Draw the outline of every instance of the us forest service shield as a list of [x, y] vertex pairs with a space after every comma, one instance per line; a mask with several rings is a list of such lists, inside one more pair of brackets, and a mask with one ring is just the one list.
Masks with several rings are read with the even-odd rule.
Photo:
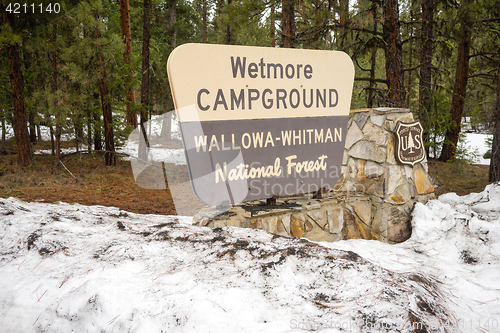
[[409, 123], [397, 122], [394, 132], [396, 141], [395, 152], [395, 159], [402, 164], [413, 165], [424, 160], [425, 156], [425, 152], [423, 140], [423, 128], [419, 120]]

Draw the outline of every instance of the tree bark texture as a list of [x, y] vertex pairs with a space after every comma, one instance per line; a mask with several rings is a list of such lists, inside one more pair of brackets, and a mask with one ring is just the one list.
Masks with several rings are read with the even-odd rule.
[[441, 161], [447, 161], [455, 158], [457, 144], [461, 127], [461, 122], [465, 100], [466, 90], [468, 78], [469, 58], [472, 36], [470, 20], [466, 6], [460, 10], [462, 10], [460, 31], [458, 33], [458, 39], [459, 41], [454, 90], [453, 93], [451, 109], [452, 125], [447, 131], [440, 158]]
[[[94, 145], [94, 150], [99, 152], [102, 148], [102, 128], [100, 123], [101, 121], [100, 114], [97, 112], [93, 112], [93, 116], [94, 134], [94, 141], [93, 139]], [[99, 97], [100, 96], [95, 97], [98, 99]]]
[[[120, 0], [120, 7], [121, 29], [122, 38], [125, 45], [125, 50], [123, 56], [123, 60], [125, 65], [132, 66], [132, 51], [131, 28], [130, 11], [129, 4], [129, 0]], [[125, 85], [127, 89], [126, 98], [126, 120], [128, 124], [136, 128], [138, 124], [136, 114], [134, 110], [134, 107], [136, 99], [135, 95], [135, 91], [131, 85], [133, 78], [133, 71], [131, 68], [130, 72], [125, 74]]]
[[176, 4], [177, 6], [177, 0], [169, 0], [169, 25], [171, 32], [171, 46], [172, 50], [175, 49], [176, 45], [176, 32], [175, 28], [177, 13], [176, 8], [177, 10]]
[[[58, 110], [59, 106], [58, 101], [54, 101], [54, 105], [55, 131], [55, 152], [52, 173], [56, 175], [59, 171], [60, 167], [61, 138], [60, 115]], [[57, 59], [56, 46], [57, 30], [57, 26], [55, 22], [53, 24], [53, 49], [52, 58], [50, 60], [52, 67], [52, 71], [51, 92], [55, 97], [57, 90], [57, 78], [58, 80], [57, 71]]]
[[203, 24], [202, 33], [202, 41], [203, 43], [207, 43], [208, 25], [207, 10], [208, 12], [207, 5], [207, 1], [209, 0], [202, 0], [202, 26]]
[[294, 11], [295, 5], [294, 0], [282, 0], [282, 42], [284, 48], [293, 48], [295, 44], [295, 15]]
[[[234, 44], [234, 40], [232, 30], [232, 26], [230, 22], [228, 22], [226, 26], [226, 44], [228, 45], [232, 45]], [[227, 7], [229, 11], [231, 7], [232, 0], [227, 0]]]
[[143, 34], [142, 57], [143, 55], [142, 64], [142, 74], [141, 97], [141, 106], [140, 129], [143, 140], [140, 140], [139, 147], [139, 159], [147, 160], [149, 144], [146, 129], [144, 124], [148, 119], [149, 97], [149, 76], [150, 66], [149, 62], [150, 58], [150, 36], [151, 22], [150, 18], [151, 14], [151, 5], [150, 0], [144, 0], [143, 23]]
[[89, 110], [91, 109], [87, 109], [87, 132], [87, 148], [89, 153], [91, 152], [92, 148], [92, 112]]
[[[375, 82], [376, 59], [377, 52], [377, 48], [373, 47], [371, 52], [370, 67], [370, 78], [368, 94], [367, 103], [367, 108], [372, 108], [374, 104], [374, 92], [376, 83]], [[375, 35], [378, 31], [377, 16], [377, 7], [376, 2], [373, 2], [371, 10], [373, 14], [373, 31]]]
[[342, 28], [340, 30], [338, 35], [340, 42], [338, 45], [339, 46], [339, 50], [344, 51], [345, 49], [345, 44], [349, 27], [348, 29], [349, 7], [349, 1], [347, 0], [339, 0], [339, 6], [340, 24]]
[[[11, 43], [6, 46], [6, 52], [8, 60], [9, 74], [12, 91], [12, 99], [14, 115], [14, 133], [16, 138], [18, 159], [18, 165], [23, 166], [27, 166], [33, 163], [33, 158], [27, 122], [24, 89], [24, 84], [19, 53], [19, 46], [15, 43]], [[3, 7], [2, 12], [3, 23], [10, 26], [10, 21], [6, 11]]]
[[400, 28], [398, 2], [397, 0], [383, 0], [383, 13], [384, 17], [383, 32], [384, 40], [387, 44], [385, 48], [386, 75], [389, 92], [389, 106], [400, 107], [405, 107], [405, 95], [403, 87], [403, 74], [402, 51], [402, 45], [400, 37]]
[[29, 130], [30, 142], [34, 144], [37, 142], [36, 130], [35, 117], [35, 113], [33, 112], [29, 112], [28, 115]]
[[1, 120], [2, 128], [2, 134], [0, 148], [0, 155], [5, 155], [7, 154], [6, 145], [6, 125], [5, 114], [2, 113], [1, 117], [2, 121]]
[[[109, 94], [106, 77], [106, 68], [104, 58], [102, 52], [99, 50], [97, 50], [97, 58], [99, 62], [100, 69], [99, 78], [99, 87], [101, 99], [101, 103], [103, 112], [104, 136], [105, 136], [105, 162], [107, 166], [111, 166], [116, 164], [115, 150], [114, 143], [114, 135], [112, 125], [112, 113], [111, 106], [109, 98]], [[95, 39], [99, 39], [101, 36], [100, 31], [96, 27], [95, 34]], [[96, 19], [98, 18], [96, 14]]]
[[[30, 141], [33, 145], [37, 142], [35, 118], [35, 111], [33, 110], [27, 109], [28, 126]], [[33, 62], [34, 62], [32, 53], [27, 51], [25, 47], [22, 50], [25, 71], [27, 71], [31, 68], [34, 67]], [[27, 85], [26, 90], [28, 96], [32, 96], [32, 85]]]
[[100, 70], [99, 85], [101, 98], [101, 102], [103, 111], [103, 117], [105, 140], [105, 146], [106, 150], [105, 155], [105, 162], [107, 166], [111, 166], [116, 164], [115, 150], [114, 143], [114, 135], [112, 125], [112, 114], [111, 105], [109, 99], [109, 95], [106, 78], [106, 72], [104, 59], [102, 54], [98, 54], [98, 57], [100, 65]]
[[276, 31], [275, 24], [275, 7], [274, 3], [271, 4], [270, 13], [270, 31], [271, 43], [271, 47], [275, 47], [276, 45], [276, 36], [275, 29]]
[[[409, 28], [409, 41], [408, 39], [409, 46], [409, 54], [408, 56], [409, 68], [412, 68], [413, 64], [413, 49], [414, 49], [413, 45], [414, 43], [413, 38], [414, 36], [413, 29]], [[406, 94], [406, 100], [405, 105], [408, 106], [410, 105], [410, 98], [412, 94], [412, 70], [411, 70], [406, 73], [408, 73], [407, 90], [405, 94]], [[414, 12], [412, 8], [410, 8], [410, 21], [413, 22], [414, 20]]]
[[431, 104], [432, 59], [433, 51], [433, 24], [434, 0], [422, 0], [422, 15], [421, 50], [419, 96], [419, 104], [418, 117], [422, 120], [427, 117], [430, 110]]
[[491, 156], [489, 172], [489, 181], [492, 182], [500, 181], [500, 61], [499, 63], [497, 73], [497, 95], [495, 108], [493, 116], [494, 129], [493, 134], [492, 152]]

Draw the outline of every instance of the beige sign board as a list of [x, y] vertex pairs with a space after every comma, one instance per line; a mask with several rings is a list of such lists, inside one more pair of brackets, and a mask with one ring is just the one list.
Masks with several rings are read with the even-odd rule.
[[354, 69], [350, 57], [342, 52], [201, 44], [186, 44], [175, 49], [170, 56], [168, 64], [169, 79], [178, 116], [193, 191], [205, 203], [217, 205], [312, 192], [333, 187], [340, 175], [354, 78]]
[[170, 56], [168, 63], [169, 78], [176, 109], [196, 105], [197, 116], [192, 113], [180, 114], [180, 121], [201, 121], [259, 119], [289, 117], [341, 116], [349, 114], [354, 76], [354, 67], [351, 59], [345, 52], [256, 47], [198, 44], [185, 44], [175, 49]]

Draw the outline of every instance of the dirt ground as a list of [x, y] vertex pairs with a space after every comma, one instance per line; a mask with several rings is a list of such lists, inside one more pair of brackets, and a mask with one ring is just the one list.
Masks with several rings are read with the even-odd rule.
[[485, 186], [489, 184], [488, 178], [489, 172], [489, 165], [473, 165], [459, 160], [446, 163], [434, 160], [429, 160], [428, 164], [429, 168], [429, 173], [432, 183], [435, 187], [435, 194], [438, 196], [445, 193], [454, 192], [460, 195], [466, 195], [472, 193], [478, 193], [483, 191]]
[[[182, 210], [182, 215], [192, 215], [205, 204], [194, 200], [185, 166], [176, 166], [172, 164], [165, 164], [165, 169], [172, 182], [184, 185], [176, 187], [175, 206], [170, 189], [146, 189], [138, 186], [134, 178], [130, 161], [117, 157], [115, 166], [105, 166], [103, 153], [85, 153], [66, 156], [62, 159], [65, 169], [62, 164], [58, 174], [52, 174], [53, 158], [50, 154], [34, 155], [35, 163], [27, 168], [18, 168], [14, 142], [8, 143], [8, 155], [0, 155], [0, 196], [6, 198], [12, 196], [31, 202], [35, 201], [52, 203], [63, 202], [90, 205], [112, 206], [135, 213], [177, 215], [176, 207], [189, 207], [190, 211]], [[438, 195], [449, 192], [455, 192], [460, 195], [482, 191], [488, 183], [488, 166], [478, 166], [460, 162], [444, 163], [431, 160], [429, 164], [429, 173]], [[50, 149], [50, 142], [42, 142], [34, 145], [34, 149]], [[71, 147], [72, 143], [64, 142], [62, 147]], [[142, 183], [148, 183], [146, 178]]]
[[[52, 174], [53, 158], [51, 154], [34, 154], [35, 163], [29, 167], [21, 168], [17, 166], [17, 156], [13, 147], [9, 147], [8, 154], [0, 156], [0, 196], [6, 198], [12, 196], [28, 201], [33, 201], [53, 203], [61, 202], [91, 205], [113, 206], [136, 213], [176, 215], [177, 213], [169, 188], [165, 189], [146, 189], [138, 186], [135, 182], [130, 161], [124, 160], [118, 155], [115, 166], [105, 166], [103, 153], [85, 153], [63, 156], [61, 166], [58, 174]], [[184, 183], [184, 187], [179, 190], [186, 195], [177, 195], [177, 204], [192, 205], [193, 194], [189, 184], [189, 179], [184, 167], [166, 163], [165, 167], [169, 173], [175, 175], [176, 183]], [[34, 145], [34, 149], [48, 149], [47, 143]]]

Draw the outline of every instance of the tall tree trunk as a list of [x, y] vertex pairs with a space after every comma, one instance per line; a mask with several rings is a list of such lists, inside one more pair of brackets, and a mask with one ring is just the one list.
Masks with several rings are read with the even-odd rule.
[[[177, 0], [169, 0], [169, 28], [171, 36], [170, 43], [172, 50], [176, 48], [176, 30], [175, 26], [176, 22], [176, 10]], [[171, 112], [166, 112], [168, 113], [163, 114], [162, 129], [160, 134], [161, 138], [167, 141], [171, 139]]]
[[[37, 142], [36, 130], [35, 125], [35, 110], [32, 108], [27, 108], [28, 125], [30, 140], [31, 143], [34, 144]], [[33, 53], [26, 50], [26, 44], [23, 43], [22, 51], [24, 63], [25, 72], [28, 73], [31, 68], [35, 67], [33, 56]], [[31, 31], [35, 31], [34, 17], [28, 15], [26, 18]], [[26, 92], [28, 96], [32, 96], [33, 92], [33, 84], [27, 84], [25, 88], [26, 88]]]
[[[374, 104], [374, 91], [376, 83], [375, 82], [376, 59], [377, 52], [377, 48], [373, 46], [370, 62], [370, 78], [368, 94], [367, 107], [372, 108]], [[373, 2], [371, 10], [373, 14], [373, 30], [375, 36], [378, 30], [377, 17], [377, 7], [376, 2]]]
[[345, 49], [345, 43], [347, 36], [348, 27], [349, 7], [349, 1], [347, 0], [339, 0], [339, 6], [340, 22], [341, 28], [339, 32], [339, 37], [340, 43], [338, 44], [339, 48], [339, 50], [344, 51]]
[[177, 7], [176, 9], [177, 0], [169, 0], [169, 24], [171, 36], [170, 43], [172, 50], [175, 49], [176, 45], [176, 31], [175, 27], [177, 14], [176, 11]]
[[87, 112], [87, 147], [89, 154], [92, 150], [92, 113], [90, 109], [88, 109]]
[[[114, 137], [112, 125], [112, 113], [109, 93], [107, 84], [106, 75], [106, 70], [104, 58], [102, 53], [100, 50], [96, 50], [97, 54], [97, 58], [99, 62], [100, 67], [99, 80], [99, 87], [101, 99], [101, 103], [103, 112], [103, 119], [105, 142], [105, 162], [106, 166], [111, 166], [116, 164], [115, 150], [114, 145]], [[96, 28], [94, 37], [97, 41], [101, 36], [100, 32], [98, 28]], [[98, 15], [95, 13], [95, 19], [98, 20]]]
[[39, 124], [36, 124], [37, 136], [37, 141], [42, 141], [41, 131], [40, 126]]
[[383, 6], [384, 18], [383, 31], [384, 39], [387, 44], [385, 48], [386, 76], [389, 92], [389, 106], [401, 107], [405, 107], [405, 99], [403, 85], [403, 73], [402, 52], [402, 48], [400, 32], [399, 12], [397, 0], [383, 0]]
[[150, 19], [151, 11], [151, 4], [150, 0], [144, 0], [143, 29], [143, 38], [142, 53], [143, 57], [142, 62], [142, 74], [141, 97], [141, 103], [142, 105], [140, 121], [140, 129], [143, 140], [140, 140], [139, 149], [139, 159], [147, 160], [148, 154], [149, 143], [144, 123], [148, 120], [149, 96], [149, 76], [150, 66], [149, 62], [150, 56], [150, 33], [151, 23]]
[[106, 77], [106, 72], [104, 59], [102, 54], [98, 54], [98, 57], [100, 65], [100, 70], [99, 85], [101, 98], [101, 102], [103, 111], [103, 120], [105, 139], [105, 146], [106, 150], [105, 155], [105, 162], [107, 166], [111, 166], [116, 164], [115, 150], [114, 143], [114, 135], [112, 125], [112, 113], [111, 106], [107, 84]]
[[35, 112], [33, 111], [31, 112], [29, 112], [28, 116], [29, 130], [30, 142], [33, 143], [33, 144], [37, 142], [36, 130], [35, 117]]
[[[14, 116], [14, 133], [16, 138], [18, 159], [18, 165], [23, 166], [27, 166], [33, 163], [33, 158], [29, 135], [27, 124], [23, 77], [21, 67], [19, 52], [19, 47], [17, 43], [11, 43], [6, 45], [6, 51], [8, 59], [10, 81], [12, 89], [12, 96]], [[8, 14], [3, 7], [2, 12], [3, 24], [10, 25]]]
[[456, 71], [455, 82], [452, 100], [451, 112], [452, 120], [452, 126], [447, 130], [440, 158], [441, 161], [446, 161], [454, 159], [457, 145], [461, 128], [461, 122], [465, 100], [466, 90], [468, 78], [469, 58], [472, 36], [470, 19], [469, 14], [467, 9], [469, 1], [465, 1], [465, 3], [461, 9], [461, 25], [458, 34], [458, 42], [459, 40]]
[[135, 95], [135, 91], [131, 84], [132, 84], [134, 74], [132, 68], [132, 51], [131, 26], [129, 0], [120, 0], [120, 8], [121, 28], [122, 38], [125, 45], [125, 50], [123, 54], [123, 60], [125, 65], [130, 67], [130, 71], [124, 75], [125, 85], [127, 90], [126, 97], [126, 120], [128, 124], [134, 127], [138, 126], [137, 117], [134, 108], [136, 99]]
[[[411, 70], [413, 62], [413, 28], [410, 27], [409, 38], [408, 42], [409, 54], [408, 59], [409, 57], [409, 66], [410, 70], [408, 72], [407, 90], [406, 95], [406, 101], [405, 105], [408, 106], [410, 105], [410, 100], [412, 88], [412, 70]], [[410, 21], [413, 22], [414, 18], [414, 16], [413, 7], [410, 7]]]
[[75, 143], [76, 151], [78, 152], [80, 151], [80, 147], [83, 146], [83, 135], [84, 137], [83, 130], [83, 123], [82, 114], [78, 113], [75, 120], [74, 124], [75, 136]]
[[293, 48], [295, 45], [295, 0], [282, 0], [282, 42], [284, 48]]
[[419, 96], [419, 104], [418, 115], [421, 120], [426, 119], [430, 110], [431, 104], [431, 88], [432, 72], [433, 38], [433, 24], [434, 0], [422, 0], [422, 41], [420, 73]]
[[[234, 42], [232, 31], [232, 26], [230, 22], [230, 20], [228, 20], [228, 22], [226, 26], [226, 43], [227, 45], [231, 45], [235, 43]], [[227, 7], [228, 11], [227, 15], [229, 15], [229, 11], [231, 10], [231, 6], [232, 0], [227, 0]]]
[[[56, 175], [59, 171], [60, 167], [61, 138], [61, 133], [59, 108], [59, 104], [57, 100], [54, 100], [54, 107], [55, 129], [55, 152], [52, 173]], [[57, 57], [56, 50], [57, 26], [55, 22], [53, 22], [53, 52], [51, 61], [52, 67], [52, 71], [51, 92], [55, 97], [57, 90]]]
[[202, 0], [202, 23], [203, 27], [202, 32], [202, 41], [203, 43], [207, 43], [208, 25], [208, 20], [207, 15], [208, 17], [207, 1], [209, 0]]
[[0, 153], [1, 155], [5, 155], [7, 154], [6, 147], [6, 119], [5, 114], [3, 111], [1, 115], [2, 121], [1, 120], [2, 128], [2, 133], [0, 149]]
[[[36, 132], [35, 125], [35, 110], [31, 109], [27, 109], [28, 125], [30, 141], [33, 144], [37, 142]], [[33, 68], [33, 58], [31, 53], [27, 52], [25, 48], [23, 48], [24, 61], [25, 71], [28, 71], [32, 66]], [[28, 96], [32, 96], [32, 85], [27, 85], [26, 89], [27, 91]]]
[[493, 116], [494, 127], [493, 138], [492, 151], [490, 163], [489, 174], [489, 181], [492, 182], [500, 181], [500, 61], [499, 63], [497, 73], [497, 95], [496, 104]]
[[[422, 18], [421, 47], [420, 72], [419, 87], [419, 104], [417, 112], [417, 116], [423, 123], [424, 131], [423, 135], [424, 143], [430, 142], [429, 134], [430, 126], [426, 126], [430, 118], [432, 97], [431, 99], [432, 85], [432, 66], [433, 48], [434, 4], [434, 0], [422, 0]], [[429, 147], [426, 147], [427, 153], [429, 155]]]
[[[100, 123], [101, 117], [100, 119], [100, 114], [97, 112], [93, 112], [94, 133], [94, 150], [99, 152], [102, 148], [102, 128]], [[98, 95], [94, 97], [96, 98], [96, 99], [100, 97]]]
[[275, 29], [276, 31], [275, 22], [275, 4], [273, 3], [271, 4], [270, 25], [270, 32], [271, 42], [271, 46], [274, 47], [276, 46], [276, 36]]
[[51, 156], [55, 156], [55, 145], [54, 132], [53, 127], [50, 123], [49, 128], [49, 129], [51, 144]]

